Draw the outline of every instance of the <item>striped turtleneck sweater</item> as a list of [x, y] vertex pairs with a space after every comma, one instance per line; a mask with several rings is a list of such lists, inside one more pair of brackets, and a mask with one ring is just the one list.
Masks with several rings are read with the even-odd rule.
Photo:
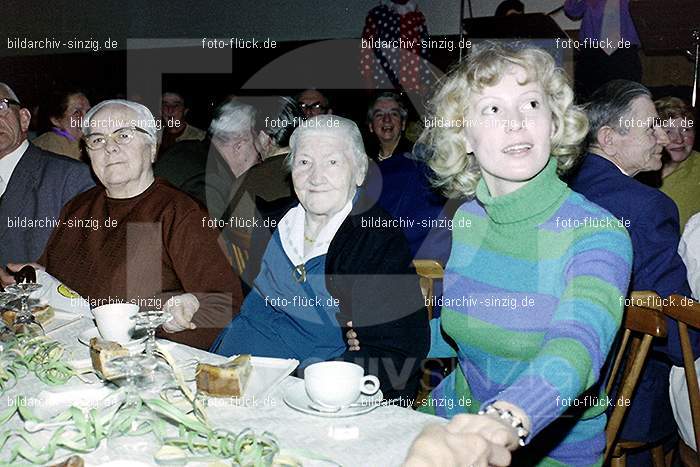
[[532, 428], [526, 447], [514, 454], [514, 465], [594, 465], [600, 463], [605, 444], [606, 398], [599, 380], [601, 371], [621, 322], [624, 300], [629, 282], [632, 257], [631, 244], [626, 230], [611, 214], [571, 190], [557, 177], [555, 160], [551, 159], [545, 169], [527, 184], [510, 194], [492, 198], [483, 180], [478, 183], [476, 199], [463, 204], [455, 215], [452, 247], [445, 274], [441, 319], [434, 320], [430, 357], [457, 356], [460, 364], [432, 393], [423, 410], [445, 417], [461, 413], [473, 413], [495, 401], [506, 401], [522, 408], [531, 420]]

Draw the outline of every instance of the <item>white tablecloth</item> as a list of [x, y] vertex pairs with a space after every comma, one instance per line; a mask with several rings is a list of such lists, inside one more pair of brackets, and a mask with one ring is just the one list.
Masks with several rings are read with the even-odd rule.
[[[226, 404], [209, 407], [208, 414], [211, 424], [237, 432], [245, 428], [252, 428], [257, 434], [267, 430], [277, 437], [282, 449], [302, 448], [327, 457], [345, 466], [392, 466], [401, 464], [412, 441], [425, 425], [442, 419], [395, 406], [381, 406], [367, 414], [346, 418], [323, 418], [298, 412], [287, 406], [282, 400], [285, 389], [299, 380], [290, 376], [254, 407], [238, 407]], [[48, 334], [53, 338], [63, 343], [66, 347], [69, 360], [83, 360], [89, 358], [88, 348], [76, 339], [83, 330], [95, 326], [90, 318], [83, 319]], [[0, 412], [13, 402], [16, 395], [33, 396], [43, 390], [54, 391], [64, 391], [64, 387], [46, 387], [32, 375], [28, 375], [0, 398]], [[97, 451], [83, 456], [90, 465], [99, 465], [118, 458], [111, 446], [104, 442]], [[179, 360], [184, 356], [211, 360], [213, 356], [203, 351], [161, 340]], [[134, 449], [131, 465], [137, 460], [154, 465], [152, 454], [158, 446], [153, 446], [152, 452], [140, 453]], [[95, 385], [87, 385], [74, 378], [67, 385], [94, 389]], [[22, 426], [19, 417], [16, 413], [5, 428]], [[329, 464], [301, 459], [305, 465], [327, 465]], [[47, 437], [51, 432], [45, 431], [40, 434]]]

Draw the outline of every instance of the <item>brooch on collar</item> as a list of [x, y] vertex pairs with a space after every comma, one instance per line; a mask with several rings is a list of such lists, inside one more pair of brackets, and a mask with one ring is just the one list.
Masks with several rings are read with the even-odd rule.
[[293, 279], [298, 283], [302, 283], [306, 282], [306, 275], [305, 266], [303, 263], [298, 265], [293, 269], [292, 274]]

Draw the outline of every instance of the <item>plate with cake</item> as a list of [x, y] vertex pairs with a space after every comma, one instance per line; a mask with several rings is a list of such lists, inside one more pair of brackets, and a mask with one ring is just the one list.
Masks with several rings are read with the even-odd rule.
[[[30, 303], [31, 311], [35, 318], [42, 326], [46, 334], [56, 331], [81, 319], [82, 315], [61, 310], [55, 309], [47, 303], [31, 298]], [[18, 308], [14, 307], [15, 301], [5, 304], [5, 308], [0, 309], [2, 315], [2, 319], [9, 327], [13, 324]]]
[[223, 403], [241, 406], [254, 407], [264, 404], [271, 391], [285, 378], [293, 372], [300, 363], [295, 359], [285, 359], [253, 356], [246, 354], [234, 356], [220, 363], [210, 363], [198, 362], [194, 368], [194, 376], [197, 392], [209, 398], [209, 405], [214, 407], [218, 403]]

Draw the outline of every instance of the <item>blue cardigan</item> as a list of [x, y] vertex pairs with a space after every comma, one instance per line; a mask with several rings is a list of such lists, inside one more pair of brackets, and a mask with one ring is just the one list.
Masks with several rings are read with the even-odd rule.
[[[337, 323], [344, 338], [346, 330], [345, 324], [351, 320], [361, 343], [360, 351], [345, 350], [339, 358], [362, 365], [367, 374], [374, 374], [379, 378], [385, 399], [403, 398], [398, 404], [411, 403], [416, 394], [421, 374], [421, 363], [427, 354], [430, 343], [430, 332], [423, 298], [415, 271], [411, 266], [412, 257], [402, 229], [394, 227], [368, 227], [367, 220], [387, 222], [391, 217], [359, 189], [351, 212], [342, 224], [330, 244], [325, 260], [325, 284], [328, 293], [338, 301]], [[259, 211], [265, 219], [254, 231], [247, 271], [243, 274], [248, 279], [257, 277], [261, 270], [261, 261], [269, 244], [271, 233], [267, 226], [276, 226], [284, 215], [297, 201], [290, 199], [283, 199], [268, 203], [258, 199]]]

